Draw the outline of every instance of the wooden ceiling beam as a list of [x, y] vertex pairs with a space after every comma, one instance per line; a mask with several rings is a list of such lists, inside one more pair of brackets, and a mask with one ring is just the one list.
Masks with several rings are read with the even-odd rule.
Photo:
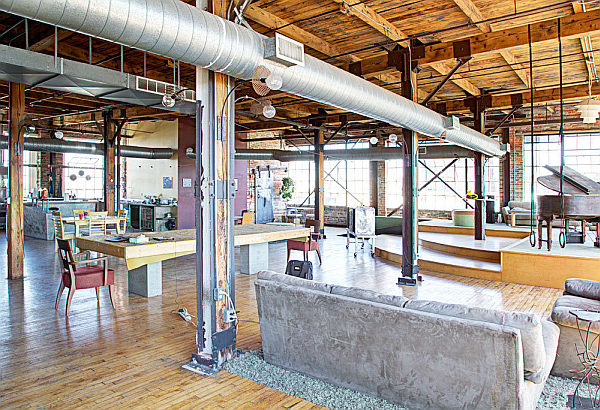
[[[492, 53], [497, 53], [502, 50], [528, 45], [528, 29], [526, 25], [503, 30], [480, 34], [466, 38], [470, 43], [471, 55], [475, 57]], [[563, 38], [573, 38], [588, 33], [595, 33], [600, 32], [600, 10], [594, 10], [565, 17], [561, 19], [561, 29]], [[448, 41], [426, 46], [424, 50], [425, 57], [419, 60], [420, 65], [427, 66], [437, 62], [454, 60], [454, 42]], [[532, 38], [532, 44], [548, 41], [555, 41], [557, 36], [558, 23], [557, 19], [553, 19], [531, 24]], [[371, 74], [389, 71], [391, 67], [388, 60], [388, 55], [380, 56], [362, 60], [363, 74]]]
[[[529, 89], [518, 93], [491, 96], [491, 105], [486, 108], [495, 109], [508, 109], [512, 107], [513, 101], [522, 100], [523, 105], [527, 105], [531, 102]], [[556, 87], [539, 90], [535, 90], [534, 97], [534, 104], [556, 102], [560, 101], [560, 88]], [[563, 88], [563, 96], [564, 100], [573, 100], [583, 98], [588, 95], [588, 84], [581, 84], [579, 85], [567, 86]], [[437, 104], [444, 104], [445, 108], [448, 113], [466, 112], [470, 109], [466, 104], [466, 100], [456, 100], [452, 101], [433, 103], [434, 109]], [[592, 95], [600, 95], [600, 85], [595, 83], [592, 87]]]
[[[29, 50], [32, 51], [39, 52], [54, 48], [55, 40], [55, 36], [53, 31], [53, 33], [31, 45], [30, 44]], [[73, 32], [61, 29], [58, 29], [58, 40], [59, 42], [66, 39], [71, 36]]]
[[477, 6], [470, 0], [453, 0], [454, 2], [470, 20], [472, 24], [473, 23], [484, 33], [488, 33], [492, 31], [491, 25], [484, 20], [486, 20], [481, 12]]
[[[291, 38], [301, 42], [305, 45], [326, 55], [332, 57], [339, 55], [345, 54], [345, 51], [323, 40], [317, 36], [285, 20], [278, 17], [259, 7], [251, 4], [246, 10], [244, 17]], [[347, 63], [359, 61], [360, 59], [352, 55], [344, 55], [336, 58]]]
[[[345, 14], [355, 16], [388, 38], [395, 41], [410, 37], [409, 36], [367, 5], [361, 3], [350, 5], [344, 0], [333, 0], [340, 5], [340, 10]], [[456, 85], [472, 95], [480, 95], [480, 90], [468, 80], [455, 73], [450, 80]], [[453, 65], [447, 62], [438, 62], [440, 63], [430, 65], [433, 69], [444, 76], [453, 69]], [[407, 41], [397, 43], [404, 47], [409, 47], [409, 42]], [[389, 73], [379, 73], [384, 75], [389, 76]], [[424, 98], [420, 92], [419, 98]], [[470, 0], [458, 0], [465, 2]], [[399, 79], [395, 79], [396, 83]]]
[[[395, 41], [405, 39], [410, 37], [401, 30], [370, 7], [364, 3], [352, 2], [356, 4], [350, 4], [345, 0], [333, 0], [340, 5], [340, 10], [343, 14], [355, 16], [385, 36]], [[409, 47], [409, 41], [401, 41], [398, 44], [404, 47]]]
[[[490, 23], [485, 22], [486, 18], [477, 6], [470, 0], [453, 0], [455, 4], [459, 7], [468, 18], [473, 23], [484, 33], [488, 33], [492, 32], [492, 27]], [[528, 88], [530, 85], [529, 75], [524, 65], [518, 62], [514, 54], [508, 50], [500, 50], [499, 53], [514, 72]]]
[[[590, 36], [584, 35], [580, 35], [579, 38], [582, 49], [582, 56], [588, 72], [588, 80], [591, 81], [596, 80], [598, 76], [594, 62], [593, 49]], [[573, 10], [574, 14], [583, 13], [586, 11], [583, 4], [577, 1], [572, 3]]]

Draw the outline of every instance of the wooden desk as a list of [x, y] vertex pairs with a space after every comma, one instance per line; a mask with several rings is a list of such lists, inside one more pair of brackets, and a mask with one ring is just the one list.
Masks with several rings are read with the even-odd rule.
[[[82, 250], [89, 250], [125, 259], [128, 270], [129, 291], [144, 296], [149, 297], [162, 294], [162, 261], [181, 256], [192, 254], [196, 252], [195, 229], [144, 233], [147, 237], [170, 237], [174, 240], [164, 241], [157, 241], [150, 239], [150, 243], [142, 244], [133, 244], [126, 242], [106, 242], [115, 235], [76, 237], [76, 246]], [[241, 272], [248, 274], [268, 269], [268, 242], [304, 237], [310, 236], [310, 228], [273, 225], [265, 224], [255, 224], [251, 225], [238, 225], [234, 227], [234, 244], [241, 247]], [[139, 236], [139, 233], [129, 233], [121, 235], [128, 237]]]
[[[89, 217], [82, 219], [71, 217], [63, 217], [62, 220], [65, 225], [75, 225], [75, 235], [76, 237], [80, 236], [80, 228], [88, 226]], [[122, 217], [112, 216], [107, 216], [105, 219], [105, 225], [118, 225], [120, 221], [126, 219]]]

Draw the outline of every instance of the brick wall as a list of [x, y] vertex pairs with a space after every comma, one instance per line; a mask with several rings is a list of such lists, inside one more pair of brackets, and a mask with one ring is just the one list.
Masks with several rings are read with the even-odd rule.
[[[38, 152], [38, 162], [41, 166], [37, 168], [37, 186], [42, 189], [44, 188], [49, 189], [49, 176], [51, 171], [50, 164], [52, 155], [54, 158], [54, 166], [60, 166], [64, 165], [64, 155], [59, 153]], [[64, 169], [61, 167], [54, 167], [53, 172], [54, 196], [63, 195], [63, 181]]]

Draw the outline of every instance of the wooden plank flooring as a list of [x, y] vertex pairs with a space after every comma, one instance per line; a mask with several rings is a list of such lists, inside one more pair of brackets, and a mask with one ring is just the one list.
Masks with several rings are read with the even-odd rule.
[[[180, 366], [189, 361], [195, 345], [195, 329], [171, 312], [181, 305], [195, 315], [195, 283], [193, 254], [164, 262], [163, 295], [149, 299], [127, 293], [127, 275], [123, 261], [110, 257], [110, 266], [116, 270], [116, 312], [112, 311], [106, 289], [102, 289], [99, 307], [93, 290], [76, 291], [68, 320], [64, 315], [65, 293], [57, 312], [53, 307], [60, 276], [52, 242], [25, 238], [25, 280], [6, 281], [6, 257], [0, 260], [4, 277], [0, 283], [0, 314], [3, 319], [0, 325], [0, 406], [5, 407], [113, 408], [118, 407], [236, 408], [240, 407], [312, 409], [313, 404], [223, 371], [212, 377], [204, 377], [182, 370]], [[323, 266], [318, 266], [315, 255], [310, 255], [315, 267], [315, 280], [355, 286], [418, 298], [529, 312], [547, 316], [554, 300], [561, 294], [560, 290], [495, 282], [426, 272], [425, 281], [417, 288], [398, 288], [395, 283], [400, 271], [398, 265], [373, 258], [366, 252], [355, 259], [345, 247], [345, 238], [337, 236], [342, 230], [327, 227], [328, 239], [323, 242]], [[256, 306], [252, 276], [237, 274], [236, 279], [236, 300], [241, 320], [237, 347], [245, 351], [260, 348], [260, 337]], [[270, 244], [271, 269], [282, 271], [285, 265], [285, 243]], [[6, 239], [0, 238], [0, 254], [6, 255]]]

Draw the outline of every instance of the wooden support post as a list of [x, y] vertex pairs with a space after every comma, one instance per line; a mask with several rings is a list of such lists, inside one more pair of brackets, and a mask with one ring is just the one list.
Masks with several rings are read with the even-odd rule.
[[115, 150], [115, 129], [112, 118], [112, 111], [108, 110], [103, 112], [104, 127], [103, 125], [104, 149], [104, 210], [108, 212], [109, 215], [115, 215], [115, 171], [116, 167]]
[[[474, 156], [474, 170], [475, 174], [474, 189], [474, 193], [477, 197], [475, 204], [474, 238], [477, 240], [485, 240], [485, 221], [486, 217], [485, 204], [485, 189], [484, 185], [485, 177], [484, 167], [485, 161], [485, 155], [481, 153], [476, 152]], [[485, 133], [485, 108], [482, 98], [476, 98], [471, 108], [474, 116], [474, 129], [482, 133]]]
[[[418, 153], [418, 134], [408, 129], [403, 129], [403, 142], [404, 146], [403, 155], [403, 220], [402, 233], [403, 237], [402, 266], [402, 276], [398, 280], [399, 285], [416, 285], [416, 280], [420, 280], [418, 258], [418, 194], [417, 175]], [[410, 53], [404, 52], [402, 56], [402, 64], [401, 69], [402, 81], [401, 85], [403, 97], [415, 101], [417, 96], [417, 81], [416, 74], [413, 68], [413, 63], [410, 59]]]
[[[511, 164], [511, 153], [507, 152], [505, 156], [501, 159], [502, 167], [502, 180], [503, 184], [502, 193], [502, 206], [508, 206], [508, 203], [511, 199], [511, 179], [510, 174]], [[510, 129], [508, 128], [502, 128], [501, 140], [502, 144], [509, 144]]]
[[8, 266], [8, 279], [17, 279], [23, 277], [24, 240], [23, 235], [23, 158], [25, 103], [25, 88], [24, 84], [9, 83], [9, 143], [8, 147], [9, 159], [9, 179], [10, 203], [8, 207], [7, 220]]
[[324, 218], [325, 220], [324, 211], [324, 154], [323, 150], [324, 134], [322, 130], [315, 130], [314, 136], [315, 158], [314, 157], [315, 165], [315, 219], [320, 221], [319, 232], [324, 235]]

